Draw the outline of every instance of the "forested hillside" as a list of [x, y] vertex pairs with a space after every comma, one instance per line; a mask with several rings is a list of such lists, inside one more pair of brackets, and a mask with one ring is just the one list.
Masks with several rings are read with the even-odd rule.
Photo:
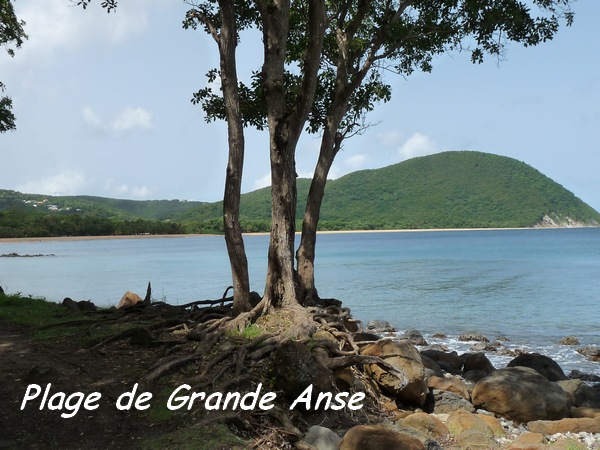
[[[563, 187], [527, 164], [507, 157], [472, 151], [454, 151], [417, 158], [380, 169], [358, 171], [328, 182], [321, 215], [320, 230], [372, 229], [461, 228], [498, 227], [531, 227], [542, 223], [545, 216], [552, 218], [556, 224], [582, 224], [594, 226], [600, 224], [600, 214]], [[242, 221], [248, 231], [264, 231], [268, 228], [270, 213], [270, 190], [266, 188], [242, 196], [241, 211]], [[190, 226], [196, 224], [218, 227], [220, 203], [202, 204], [180, 217]], [[302, 217], [310, 181], [302, 179], [298, 181], [298, 220]]]
[[[563, 187], [527, 164], [508, 157], [470, 151], [455, 151], [417, 158], [380, 169], [358, 171], [328, 182], [321, 215], [320, 230], [473, 228], [533, 227], [542, 224], [599, 226], [600, 214]], [[55, 197], [0, 190], [0, 237], [164, 233], [218, 233], [222, 231], [222, 202], [206, 203], [173, 200], [135, 201], [83, 196], [71, 197]], [[241, 204], [241, 222], [245, 232], [268, 231], [270, 224], [270, 187], [243, 194]], [[310, 183], [308, 179], [299, 179], [297, 217], [299, 230]]]

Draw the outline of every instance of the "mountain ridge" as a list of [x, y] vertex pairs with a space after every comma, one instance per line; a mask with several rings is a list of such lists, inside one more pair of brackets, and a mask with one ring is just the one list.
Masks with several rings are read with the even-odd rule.
[[[475, 151], [449, 151], [432, 155], [414, 158], [382, 168], [360, 170], [327, 182], [319, 226], [319, 230], [381, 230], [404, 229], [571, 227], [576, 226], [600, 226], [600, 214], [569, 191], [534, 168], [513, 158]], [[81, 215], [124, 221], [140, 220], [183, 224], [183, 231], [190, 233], [222, 232], [222, 202], [192, 202], [176, 200], [125, 200], [88, 196], [47, 196], [40, 194], [22, 194], [15, 191], [0, 190], [0, 220], [2, 211], [17, 208], [38, 214]], [[240, 218], [244, 232], [268, 231], [270, 223], [270, 187], [243, 194], [241, 199]], [[310, 185], [310, 179], [297, 179], [298, 191], [297, 226], [299, 230]]]

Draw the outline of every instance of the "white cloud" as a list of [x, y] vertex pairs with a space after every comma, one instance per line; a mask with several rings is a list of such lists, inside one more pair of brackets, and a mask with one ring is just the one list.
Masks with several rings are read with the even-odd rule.
[[364, 154], [357, 154], [347, 158], [344, 162], [346, 166], [350, 167], [353, 170], [357, 170], [365, 167], [365, 165], [368, 161], [368, 157]]
[[400, 156], [403, 160], [419, 156], [423, 156], [435, 153], [438, 151], [437, 146], [435, 141], [429, 137], [420, 133], [416, 132], [406, 140], [403, 145], [399, 147], [398, 152]]
[[152, 118], [152, 114], [141, 108], [134, 108], [126, 107], [110, 124], [110, 129], [118, 133], [121, 133], [136, 129], [151, 130], [153, 127]]
[[28, 193], [52, 195], [75, 195], [80, 193], [87, 183], [84, 174], [82, 173], [71, 171], [64, 171], [55, 175], [44, 177], [36, 181], [30, 181], [16, 187], [18, 191]]
[[139, 0], [133, 0], [126, 2], [120, 2], [118, 12], [109, 14], [95, 1], [85, 11], [79, 6], [66, 0], [21, 0], [15, 3], [16, 13], [18, 17], [26, 22], [25, 30], [29, 37], [18, 53], [17, 61], [33, 60], [38, 61], [52, 56], [59, 52], [80, 48], [89, 42], [115, 44], [121, 42], [131, 35], [140, 33], [146, 29], [149, 21], [147, 12], [150, 2]]
[[88, 106], [82, 109], [83, 122], [96, 131], [97, 131], [115, 136], [119, 136], [136, 130], [145, 131], [149, 131], [154, 128], [152, 114], [142, 108], [135, 108], [127, 107], [117, 114], [115, 118], [109, 121], [105, 121]]
[[377, 138], [382, 145], [388, 147], [394, 147], [399, 145], [402, 141], [403, 137], [403, 133], [399, 131], [395, 130], [389, 130], [378, 134]]
[[108, 179], [104, 181], [104, 188], [108, 197], [127, 198], [131, 197], [139, 199], [149, 199], [155, 192], [155, 190], [146, 186], [130, 186], [125, 183], [118, 183], [113, 179]]
[[254, 181], [253, 186], [253, 190], [255, 190], [270, 186], [271, 184], [271, 174], [269, 173]]

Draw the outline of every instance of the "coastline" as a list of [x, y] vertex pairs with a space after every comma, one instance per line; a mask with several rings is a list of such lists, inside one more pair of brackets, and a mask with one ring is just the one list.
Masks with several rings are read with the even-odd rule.
[[[194, 234], [167, 234], [123, 235], [91, 236], [71, 236], [37, 237], [0, 238], [0, 244], [5, 243], [38, 242], [61, 241], [113, 240], [134, 239], [182, 238], [193, 237], [201, 237], [224, 236], [221, 234], [192, 233]], [[419, 229], [400, 229], [378, 230], [336, 230], [318, 231], [317, 234], [355, 234], [378, 233], [412, 233], [435, 232], [477, 231], [532, 230], [570, 229], [591, 228], [600, 228], [600, 227], [584, 226], [554, 226], [552, 227], [525, 227], [503, 228], [441, 228]], [[256, 233], [243, 233], [244, 236], [267, 236], [271, 233], [265, 232], [260, 232]], [[300, 230], [295, 233], [301, 235]]]

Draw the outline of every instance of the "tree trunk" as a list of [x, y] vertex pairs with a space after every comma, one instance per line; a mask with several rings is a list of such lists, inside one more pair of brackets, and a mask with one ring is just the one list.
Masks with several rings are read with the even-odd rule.
[[298, 288], [294, 263], [294, 249], [297, 196], [296, 185], [295, 154], [296, 146], [313, 103], [318, 80], [318, 73], [326, 23], [325, 4], [322, 0], [309, 0], [308, 5], [308, 27], [307, 34], [308, 44], [302, 69], [303, 77], [300, 95], [295, 99], [293, 106], [289, 106], [284, 79], [286, 49], [290, 18], [290, 0], [257, 0], [257, 4], [263, 23], [264, 62], [262, 76], [267, 108], [270, 139], [270, 152], [272, 191], [272, 216], [266, 285], [263, 301], [267, 307], [293, 307], [299, 304]]
[[325, 128], [321, 143], [320, 153], [311, 183], [303, 220], [301, 241], [296, 254], [300, 301], [304, 304], [310, 304], [319, 298], [315, 283], [314, 272], [315, 251], [317, 235], [317, 230], [327, 177], [335, 157], [341, 146], [342, 136], [336, 130], [339, 122]]
[[296, 177], [294, 151], [295, 145], [289, 142], [288, 125], [283, 120], [272, 133], [270, 146], [272, 185], [272, 217], [268, 258], [268, 268], [265, 291], [265, 297], [267, 305], [277, 307], [293, 306], [298, 304], [298, 293], [294, 266], [295, 214], [297, 197], [296, 186]]
[[226, 176], [223, 206], [223, 218], [225, 239], [230, 262], [234, 291], [233, 316], [251, 310], [250, 297], [250, 287], [247, 258], [239, 218], [239, 213], [245, 144], [242, 120], [241, 116], [235, 53], [237, 42], [234, 2], [225, 0], [219, 0], [221, 27], [218, 39], [220, 57], [221, 81], [228, 127], [228, 134], [229, 156]]

